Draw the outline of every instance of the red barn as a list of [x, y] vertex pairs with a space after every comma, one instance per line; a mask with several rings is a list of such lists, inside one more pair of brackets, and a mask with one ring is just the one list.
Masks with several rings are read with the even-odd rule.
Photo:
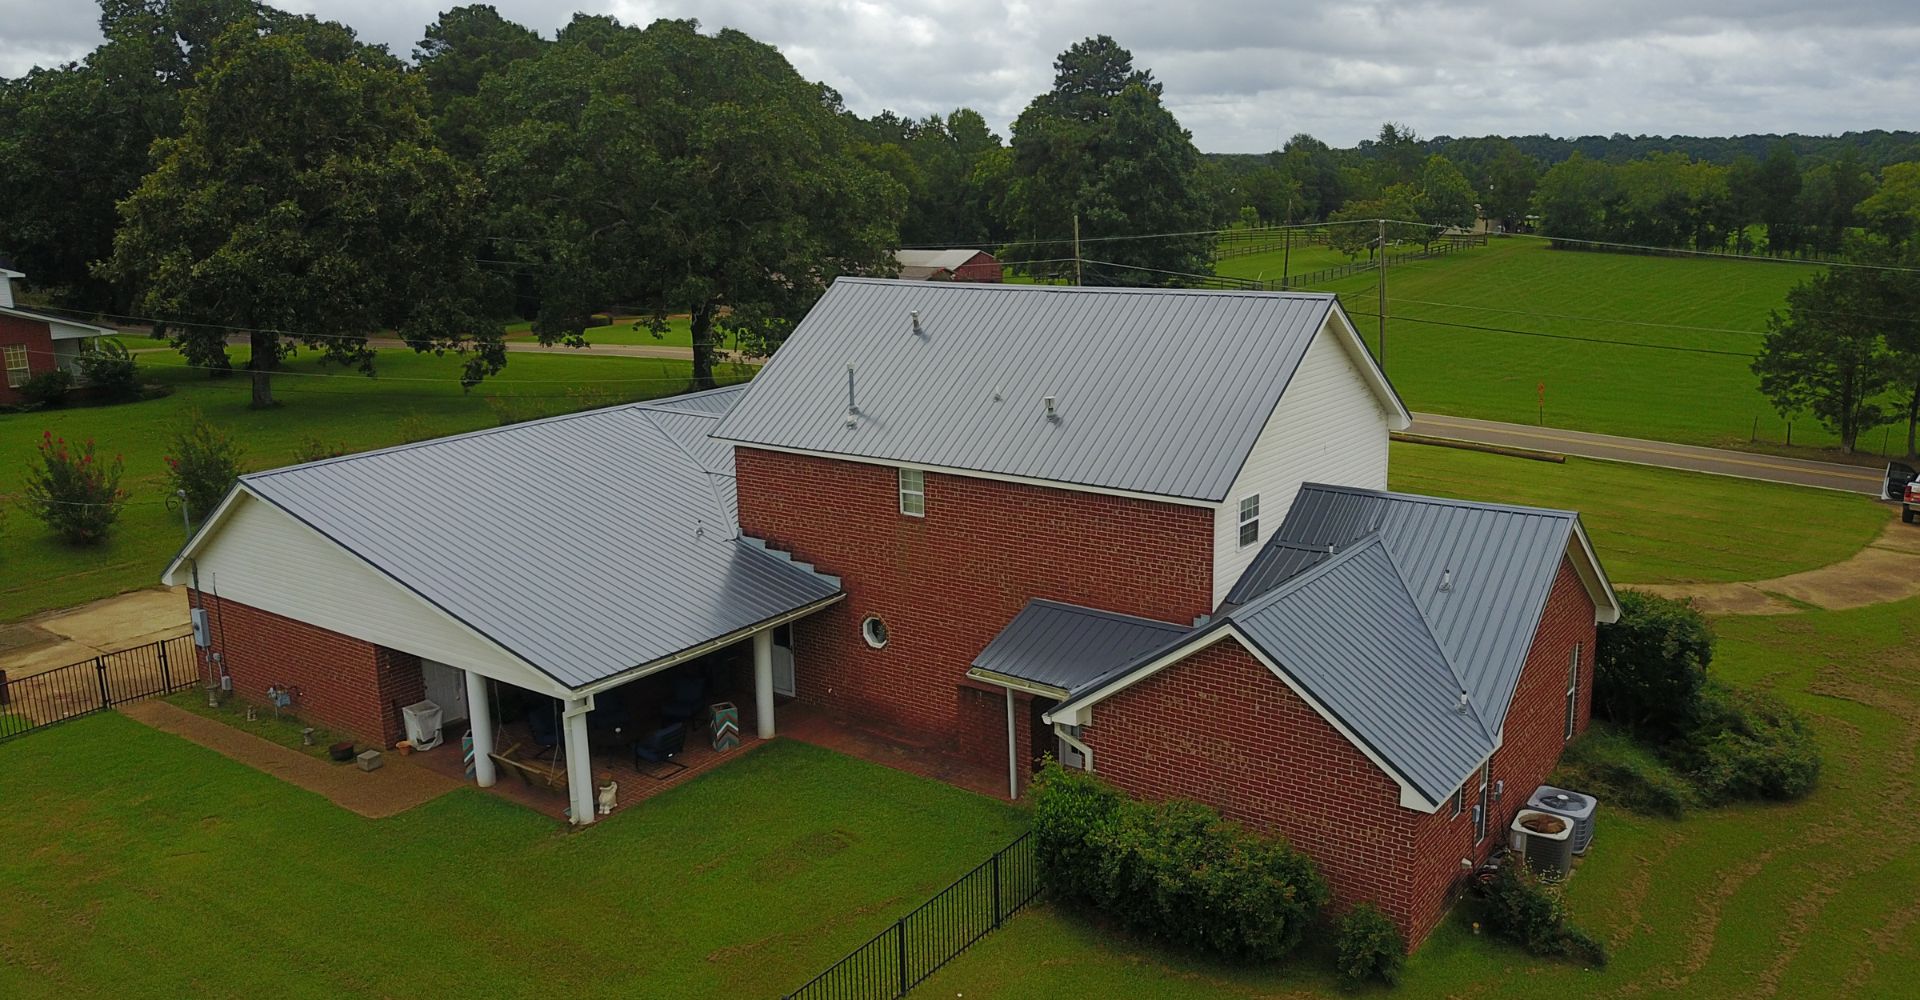
[[931, 280], [994, 283], [1002, 282], [1002, 267], [995, 257], [984, 251], [965, 249], [930, 250], [920, 249], [907, 249], [894, 252], [899, 268], [898, 277], [904, 280]]
[[[1342, 904], [1372, 899], [1417, 943], [1587, 718], [1594, 627], [1619, 611], [1577, 514], [1387, 493], [1388, 434], [1410, 420], [1333, 295], [839, 280], [748, 386], [564, 417], [248, 476], [167, 571], [169, 583], [219, 573], [208, 656], [242, 691], [299, 688], [297, 709], [382, 741], [400, 732], [399, 706], [422, 694], [482, 721], [495, 699], [539, 697], [583, 796], [594, 719], [670, 718], [649, 692], [750, 687], [754, 731], [772, 736], [778, 695], [1005, 770], [1014, 795], [1043, 753], [1091, 770], [1138, 796], [1187, 796], [1290, 839], [1320, 863]], [[713, 661], [738, 648], [738, 669]]]

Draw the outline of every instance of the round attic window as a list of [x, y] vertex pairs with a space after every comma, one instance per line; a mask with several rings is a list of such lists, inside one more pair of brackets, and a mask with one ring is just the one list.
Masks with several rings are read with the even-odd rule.
[[869, 616], [864, 619], [861, 625], [862, 636], [868, 645], [877, 649], [886, 646], [888, 639], [887, 627], [879, 617]]

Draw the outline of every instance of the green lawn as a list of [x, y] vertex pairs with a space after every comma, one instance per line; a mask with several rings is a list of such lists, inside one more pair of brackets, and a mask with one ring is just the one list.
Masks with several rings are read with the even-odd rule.
[[798, 985], [1016, 836], [1024, 814], [994, 800], [802, 744], [778, 741], [574, 836], [528, 809], [468, 788], [387, 820], [368, 820], [207, 750], [109, 712], [0, 746], [0, 881], [0, 997], [246, 996], [299, 997], [470, 995], [498, 996], [769, 997]]
[[1883, 529], [1894, 512], [1864, 496], [1671, 470], [1573, 458], [1562, 465], [1429, 445], [1395, 443], [1391, 447], [1391, 487], [1408, 492], [1578, 510], [1611, 579], [1622, 584], [1761, 580], [1839, 562], [1859, 551]]
[[[1497, 238], [1487, 247], [1390, 268], [1387, 371], [1410, 406], [1418, 410], [1527, 423], [1538, 420], [1537, 388], [1545, 383], [1545, 423], [1554, 426], [1697, 444], [1746, 446], [1757, 418], [1761, 441], [1783, 442], [1787, 424], [1759, 392], [1749, 357], [1757, 352], [1770, 310], [1784, 308], [1786, 290], [1820, 271], [1805, 264], [1658, 257], [1552, 250], [1542, 241]], [[1369, 272], [1321, 286], [1338, 293], [1370, 343], [1376, 342], [1376, 277]], [[1793, 421], [1794, 444], [1830, 446], [1834, 439], [1807, 418]], [[1861, 442], [1864, 451], [1902, 443], [1902, 429], [1874, 432]], [[1543, 333], [1543, 338], [1414, 322], [1429, 320]], [[1683, 330], [1643, 324], [1668, 324], [1711, 329]]]
[[275, 393], [284, 405], [267, 411], [250, 410], [246, 379], [209, 380], [204, 372], [183, 367], [178, 354], [141, 355], [143, 378], [175, 387], [170, 397], [127, 404], [0, 415], [0, 498], [19, 492], [43, 430], [74, 439], [95, 438], [103, 455], [124, 454], [129, 502], [107, 544], [79, 550], [55, 540], [39, 523], [6, 499], [6, 552], [0, 556], [0, 622], [155, 584], [160, 570], [183, 540], [178, 513], [166, 509], [163, 456], [173, 428], [191, 406], [230, 427], [245, 444], [247, 469], [268, 468], [292, 462], [303, 438], [314, 437], [352, 452], [496, 425], [504, 419], [523, 419], [627, 400], [673, 394], [687, 389], [691, 363], [684, 361], [514, 353], [505, 372], [467, 393], [457, 383], [459, 360], [388, 350], [379, 357], [379, 378], [369, 379], [321, 366], [309, 357], [289, 361], [289, 374], [275, 378]]
[[[667, 328], [657, 337], [642, 317], [618, 317], [610, 324], [590, 327], [583, 332], [590, 345], [647, 345], [691, 347], [690, 319], [684, 315], [670, 316], [666, 322]], [[538, 339], [531, 333], [529, 322], [519, 322], [508, 327], [507, 336], [510, 341], [533, 341]], [[722, 344], [731, 350], [732, 340], [728, 337]]]
[[[1786, 806], [1749, 806], [1703, 812], [1677, 823], [1601, 808], [1593, 851], [1569, 884], [1569, 902], [1576, 918], [1608, 942], [1614, 961], [1599, 973], [1532, 959], [1512, 947], [1472, 936], [1458, 910], [1410, 961], [1398, 997], [1683, 996], [1714, 997], [1907, 997], [1920, 970], [1920, 835], [1903, 804], [1913, 789], [1920, 736], [1920, 666], [1910, 654], [1920, 640], [1920, 599], [1857, 610], [1721, 620], [1716, 672], [1737, 683], [1768, 687], [1813, 718], [1828, 763], [1819, 789], [1806, 801]], [[1290, 968], [1253, 971], [1194, 961], [1127, 940], [1078, 916], [1043, 907], [1014, 919], [920, 989], [929, 997], [1149, 996], [1181, 999], [1340, 995], [1321, 956], [1305, 955]]]

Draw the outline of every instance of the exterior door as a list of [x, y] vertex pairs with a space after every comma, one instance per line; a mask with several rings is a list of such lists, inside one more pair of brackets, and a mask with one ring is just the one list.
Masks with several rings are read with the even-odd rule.
[[466, 702], [465, 677], [461, 669], [435, 661], [422, 659], [421, 667], [426, 699], [441, 707], [443, 724], [456, 738], [460, 731], [451, 729], [454, 722], [470, 718]]
[[783, 626], [775, 630], [772, 648], [772, 682], [775, 693], [787, 697], [795, 697], [795, 672], [791, 628]]

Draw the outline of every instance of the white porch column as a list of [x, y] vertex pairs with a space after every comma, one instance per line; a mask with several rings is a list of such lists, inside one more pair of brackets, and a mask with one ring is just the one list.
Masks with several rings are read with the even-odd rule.
[[494, 751], [493, 723], [486, 677], [471, 670], [464, 670], [469, 721], [472, 732], [475, 779], [480, 788], [495, 785], [496, 777], [495, 763], [490, 755]]
[[752, 636], [757, 735], [762, 739], [772, 738], [775, 734], [773, 677], [772, 672], [772, 629], [763, 629]]
[[1009, 757], [1009, 798], [1017, 801], [1019, 794], [1019, 776], [1020, 768], [1017, 744], [1016, 703], [1014, 688], [1006, 687], [1007, 742]]
[[564, 739], [568, 784], [572, 812], [571, 821], [576, 825], [592, 824], [597, 815], [596, 789], [593, 784], [592, 764], [588, 744], [587, 714], [592, 708], [592, 698], [566, 699], [563, 715]]

